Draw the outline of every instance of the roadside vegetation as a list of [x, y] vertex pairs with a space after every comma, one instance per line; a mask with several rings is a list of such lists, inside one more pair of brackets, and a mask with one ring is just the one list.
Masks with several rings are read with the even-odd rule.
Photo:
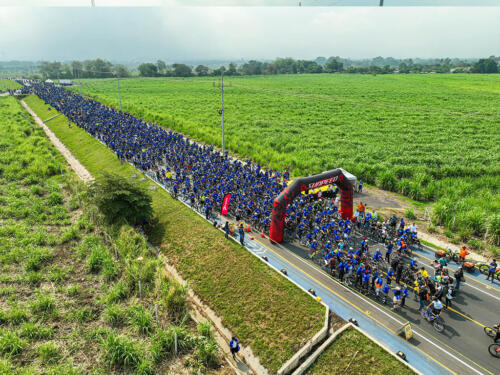
[[[161, 189], [150, 190], [154, 216], [154, 226], [147, 233], [151, 241], [161, 249], [161, 254], [180, 272], [200, 298], [220, 316], [224, 325], [232, 331], [244, 345], [249, 345], [264, 367], [273, 373], [322, 327], [324, 320], [324, 307], [299, 288], [263, 263], [239, 245], [225, 239], [224, 235], [198, 215]], [[66, 118], [62, 116], [46, 123], [58, 137], [95, 177], [106, 172], [119, 175], [130, 181], [132, 175], [137, 175], [136, 181], [144, 176], [129, 164], [122, 165], [110, 150], [76, 126], [68, 127]], [[25, 100], [42, 119], [54, 116], [54, 110], [49, 111], [47, 105], [35, 96], [30, 96]], [[150, 180], [137, 183], [149, 190], [152, 185]], [[117, 296], [122, 296], [120, 284], [116, 284], [114, 289]]]
[[[366, 183], [404, 195], [416, 201], [433, 204], [432, 217], [433, 227], [441, 226], [452, 241], [486, 241], [494, 252], [500, 244], [500, 177], [500, 132], [497, 124], [499, 120], [500, 75], [388, 75], [380, 76], [358, 75], [315, 75], [227, 77], [225, 98], [226, 148], [238, 154], [274, 168], [291, 169], [293, 176], [301, 176], [341, 167], [353, 173]], [[216, 111], [220, 104], [220, 90], [217, 78], [136, 78], [123, 80], [120, 85], [124, 110], [184, 133], [204, 142], [220, 146], [220, 117]], [[84, 80], [83, 93], [115, 107], [119, 105], [115, 79]]]
[[20, 84], [13, 80], [5, 79], [1, 79], [0, 77], [0, 90], [8, 90], [19, 89], [23, 87]]
[[[185, 288], [164, 273], [161, 260], [135, 228], [126, 223], [128, 216], [119, 211], [122, 220], [112, 220], [99, 203], [105, 195], [108, 204], [128, 210], [123, 197], [116, 193], [113, 198], [107, 195], [113, 188], [123, 194], [130, 184], [138, 202], [150, 202], [149, 191], [114, 176], [106, 176], [97, 180], [98, 191], [89, 192], [67, 167], [62, 157], [15, 99], [8, 97], [0, 99], [0, 264], [2, 270], [0, 280], [0, 374], [139, 374], [144, 375], [162, 373], [188, 374], [198, 372], [226, 375], [232, 372], [227, 368], [220, 368], [222, 358], [208, 323], [197, 324], [190, 318]], [[174, 336], [178, 338], [178, 355], [174, 355]], [[155, 304], [158, 309], [158, 322], [155, 313]]]
[[332, 375], [355, 374], [367, 374], [380, 375], [391, 374], [406, 375], [415, 374], [412, 370], [397, 360], [383, 348], [353, 328], [349, 328], [340, 334], [340, 336], [325, 350], [305, 373], [307, 375]]

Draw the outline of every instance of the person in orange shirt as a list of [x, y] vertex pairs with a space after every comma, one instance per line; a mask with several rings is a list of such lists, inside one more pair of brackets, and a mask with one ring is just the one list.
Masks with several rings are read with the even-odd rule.
[[361, 201], [358, 205], [359, 216], [364, 218], [365, 214], [365, 204], [364, 206], [362, 202]]
[[462, 246], [462, 249], [461, 247], [459, 258], [460, 256], [460, 261], [463, 263], [464, 262], [466, 257], [469, 253], [466, 248], [466, 246]]

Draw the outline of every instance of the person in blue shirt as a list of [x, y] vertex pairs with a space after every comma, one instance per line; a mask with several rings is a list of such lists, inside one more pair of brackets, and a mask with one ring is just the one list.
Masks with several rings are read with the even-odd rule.
[[385, 258], [388, 264], [390, 264], [390, 258], [393, 248], [393, 244], [391, 242], [386, 245], [387, 252], [386, 250], [386, 253]]
[[377, 262], [382, 258], [382, 254], [381, 254], [380, 250], [377, 249], [374, 254], [373, 256], [373, 260], [376, 262]]
[[394, 276], [394, 272], [392, 268], [390, 268], [387, 272], [386, 282], [390, 285], [392, 283], [392, 279]]
[[345, 263], [344, 262], [340, 262], [338, 265], [339, 274], [339, 278], [340, 282], [344, 282], [345, 267]]
[[363, 182], [360, 180], [358, 184], [358, 192], [361, 193], [362, 191], [363, 186]]
[[238, 339], [237, 338], [233, 336], [230, 341], [229, 343], [230, 349], [233, 359], [236, 359], [236, 353], [239, 352], [240, 348]]
[[409, 294], [409, 291], [407, 285], [404, 285], [403, 287], [401, 301], [401, 307], [404, 307], [405, 305], [405, 301]]
[[364, 291], [365, 289], [366, 293], [369, 289], [370, 277], [370, 270], [366, 268], [362, 275], [362, 285]]
[[486, 279], [488, 281], [491, 276], [491, 283], [493, 283], [494, 278], [496, 270], [498, 266], [495, 259], [493, 259], [493, 260], [490, 264], [488, 270], [488, 275]]
[[399, 303], [400, 303], [402, 295], [402, 292], [400, 287], [397, 287], [391, 291], [393, 291], [393, 306], [392, 308], [393, 310], [397, 308]]

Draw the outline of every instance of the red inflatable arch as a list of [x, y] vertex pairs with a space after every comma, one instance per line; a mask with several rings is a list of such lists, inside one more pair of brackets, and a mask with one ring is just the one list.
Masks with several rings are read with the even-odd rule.
[[339, 187], [341, 196], [341, 207], [340, 212], [343, 219], [351, 219], [353, 214], [353, 185], [345, 175], [341, 169], [335, 169], [323, 173], [294, 180], [292, 184], [283, 190], [273, 203], [273, 209], [271, 218], [270, 239], [276, 242], [281, 243], [283, 239], [284, 219], [287, 207], [293, 200], [297, 196], [302, 192], [311, 189], [315, 189], [327, 185], [335, 184]]

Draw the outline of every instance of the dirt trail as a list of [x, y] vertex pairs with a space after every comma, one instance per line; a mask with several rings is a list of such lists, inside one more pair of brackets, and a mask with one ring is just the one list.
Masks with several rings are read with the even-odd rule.
[[23, 106], [30, 114], [38, 125], [43, 128], [44, 131], [52, 143], [56, 148], [65, 158], [71, 167], [75, 172], [84, 182], [86, 184], [87, 184], [95, 179], [90, 173], [66, 147], [57, 137], [45, 124], [23, 100], [20, 101]]

